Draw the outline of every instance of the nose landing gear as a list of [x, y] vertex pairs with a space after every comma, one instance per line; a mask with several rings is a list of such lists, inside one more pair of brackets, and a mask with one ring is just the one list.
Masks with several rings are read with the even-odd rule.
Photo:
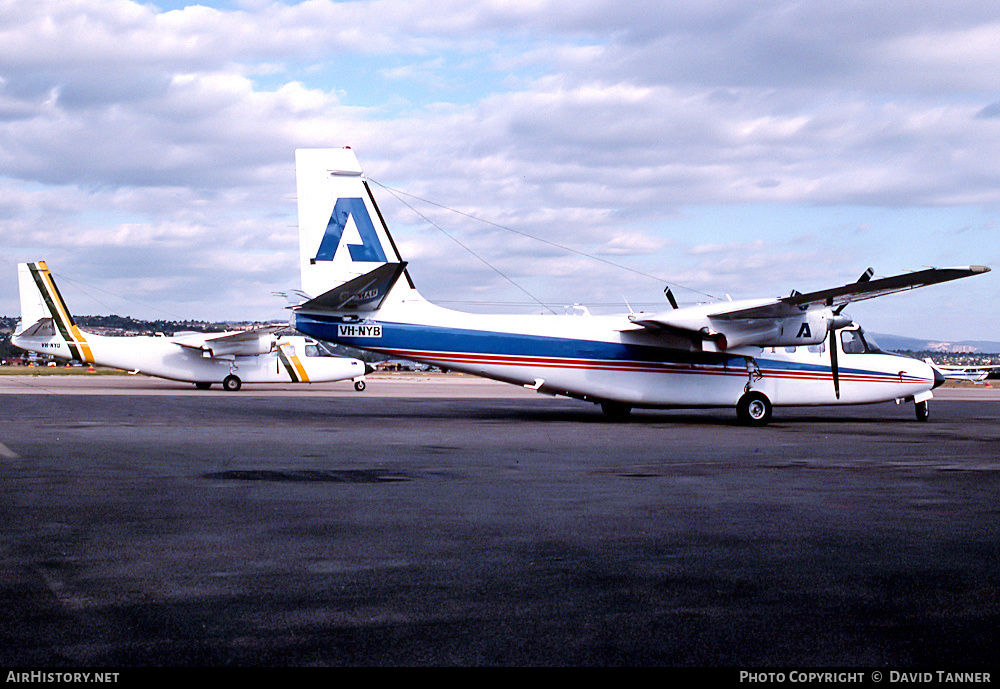
[[751, 391], [746, 393], [742, 396], [737, 404], [737, 417], [741, 424], [755, 426], [765, 426], [770, 420], [773, 408], [770, 401], [764, 394], [757, 391]]

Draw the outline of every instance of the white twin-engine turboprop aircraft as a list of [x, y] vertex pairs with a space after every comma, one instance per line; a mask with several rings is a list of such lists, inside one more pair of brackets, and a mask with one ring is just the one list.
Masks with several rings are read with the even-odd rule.
[[1000, 369], [1000, 365], [979, 365], [971, 364], [966, 366], [937, 364], [929, 357], [925, 357], [925, 362], [943, 375], [946, 380], [967, 381], [978, 385], [984, 383], [989, 376], [991, 372]]
[[315, 338], [520, 385], [542, 392], [599, 403], [607, 415], [620, 418], [636, 407], [735, 407], [741, 422], [767, 424], [774, 406], [853, 404], [914, 400], [918, 419], [925, 420], [932, 389], [943, 382], [943, 376], [925, 362], [882, 352], [842, 311], [846, 303], [987, 272], [986, 266], [932, 269], [875, 280], [868, 271], [859, 281], [836, 288], [778, 298], [704, 304], [652, 314], [598, 315], [489, 315], [453, 311], [429, 303], [417, 292], [381, 215], [354, 152], [348, 148], [296, 150], [296, 166], [303, 300], [293, 307], [295, 328]]
[[354, 380], [356, 390], [363, 390], [367, 365], [356, 359], [317, 355], [316, 345], [299, 336], [274, 336], [282, 326], [263, 326], [251, 330], [216, 333], [177, 332], [173, 337], [157, 336], [113, 337], [96, 335], [79, 330], [67, 308], [45, 262], [18, 264], [21, 307], [21, 321], [11, 340], [16, 347], [69, 360], [77, 360], [167, 379], [194, 383], [200, 389], [207, 389], [214, 383], [220, 383], [226, 391], [238, 391], [244, 383], [300, 383]]

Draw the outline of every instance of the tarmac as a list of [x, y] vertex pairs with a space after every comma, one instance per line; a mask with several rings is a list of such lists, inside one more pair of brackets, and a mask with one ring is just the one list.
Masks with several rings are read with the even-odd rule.
[[233, 394], [136, 376], [0, 376], [0, 667], [336, 666], [627, 666], [965, 668], [995, 666], [1000, 624], [1000, 393], [987, 387], [936, 389], [929, 423], [916, 422], [911, 404], [777, 410], [767, 428], [741, 427], [732, 410], [638, 411], [625, 423], [607, 422], [595, 406], [461, 375], [370, 375], [364, 393], [348, 382], [305, 386], [250, 386]]

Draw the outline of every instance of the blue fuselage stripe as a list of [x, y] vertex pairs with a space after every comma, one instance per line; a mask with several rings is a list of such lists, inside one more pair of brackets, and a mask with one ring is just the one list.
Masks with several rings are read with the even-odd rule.
[[[339, 336], [338, 326], [348, 324], [343, 319], [310, 314], [297, 314], [296, 328], [305, 334], [324, 340], [401, 357], [427, 361], [442, 360], [472, 364], [594, 367], [620, 368], [631, 364], [664, 370], [680, 366], [718, 367], [734, 372], [746, 372], [746, 357], [720, 353], [683, 351], [655, 346], [491, 331], [485, 331], [380, 321], [379, 337]], [[830, 375], [830, 366], [759, 357], [755, 358], [760, 367], [793, 375]], [[884, 377], [885, 373], [841, 366], [841, 376]]]
[[680, 351], [651, 346], [491, 331], [485, 331], [380, 321], [381, 330], [380, 337], [340, 337], [337, 326], [346, 323], [339, 319], [313, 315], [297, 314], [296, 329], [311, 336], [362, 349], [431, 351], [446, 354], [473, 354], [536, 358], [712, 364], [729, 364], [743, 366], [743, 358], [723, 354]]

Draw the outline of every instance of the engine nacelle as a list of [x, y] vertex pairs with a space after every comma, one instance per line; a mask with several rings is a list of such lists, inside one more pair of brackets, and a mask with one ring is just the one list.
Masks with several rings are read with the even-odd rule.
[[725, 319], [720, 318], [710, 319], [712, 327], [708, 335], [720, 350], [730, 349], [745, 346], [776, 347], [801, 346], [815, 345], [824, 342], [831, 327], [843, 327], [850, 324], [851, 320], [834, 314], [830, 308], [807, 310], [795, 315], [781, 318]]
[[276, 340], [273, 335], [263, 335], [253, 339], [227, 342], [221, 341], [213, 343], [206, 343], [207, 350], [206, 355], [219, 357], [226, 356], [249, 356], [267, 354], [273, 350]]

